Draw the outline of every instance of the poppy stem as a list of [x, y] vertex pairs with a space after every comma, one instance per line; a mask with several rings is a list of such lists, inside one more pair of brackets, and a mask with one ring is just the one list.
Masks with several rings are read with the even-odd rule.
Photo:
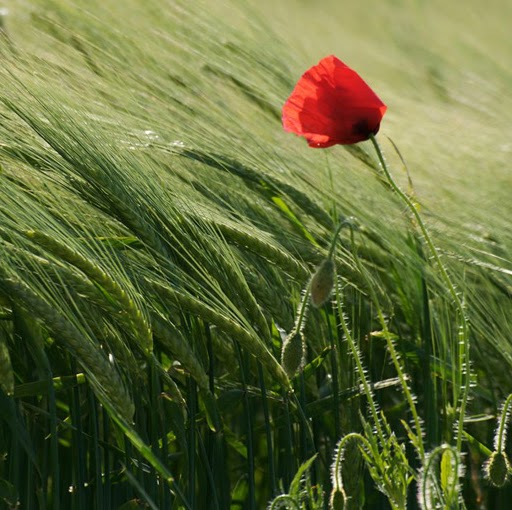
[[334, 254], [337, 242], [338, 236], [343, 227], [344, 227], [350, 224], [350, 221], [346, 219], [343, 219], [338, 225], [334, 233], [329, 250], [327, 258], [332, 259]]
[[459, 360], [459, 385], [462, 389], [462, 394], [460, 398], [459, 411], [459, 416], [457, 428], [457, 450], [461, 452], [463, 433], [463, 425], [469, 393], [470, 383], [469, 350], [469, 324], [463, 303], [443, 263], [428, 231], [414, 203], [408, 195], [397, 185], [389, 171], [388, 167], [379, 144], [374, 135], [372, 134], [370, 139], [375, 149], [383, 172], [392, 189], [406, 205], [412, 214], [434, 259], [443, 280], [454, 302], [458, 312], [459, 325], [458, 336]]
[[392, 363], [397, 373], [405, 397], [409, 406], [413, 419], [417, 435], [417, 448], [420, 459], [423, 462], [425, 455], [424, 445], [422, 437], [422, 433], [421, 422], [416, 407], [415, 400], [408, 385], [407, 379], [395, 348], [393, 336], [389, 330], [385, 316], [380, 306], [378, 298], [374, 288], [367, 275], [367, 274], [356, 252], [356, 247], [353, 228], [350, 229], [351, 239], [351, 245], [354, 252], [353, 257], [355, 263], [358, 270], [365, 282], [376, 310], [377, 315], [382, 328], [382, 334], [385, 339]]

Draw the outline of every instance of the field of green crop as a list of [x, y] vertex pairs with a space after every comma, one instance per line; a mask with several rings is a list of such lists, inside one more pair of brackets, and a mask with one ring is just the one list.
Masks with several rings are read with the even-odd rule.
[[[507, 436], [512, 370], [512, 93], [511, 2], [392, 0], [373, 2], [290, 0], [124, 0], [12, 0], [0, 4], [0, 509], [106, 510], [417, 509], [509, 510], [512, 497]], [[333, 53], [362, 75], [388, 107], [377, 138], [386, 160], [381, 160], [371, 141], [316, 150], [281, 127], [281, 109], [303, 71]], [[320, 266], [322, 282], [334, 281], [329, 300], [320, 307], [311, 306], [311, 278]]]

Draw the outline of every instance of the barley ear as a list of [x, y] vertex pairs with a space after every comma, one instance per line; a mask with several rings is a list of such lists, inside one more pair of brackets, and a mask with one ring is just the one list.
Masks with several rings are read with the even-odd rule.
[[121, 285], [117, 282], [94, 261], [85, 257], [85, 256], [68, 246], [48, 235], [39, 231], [30, 230], [25, 232], [26, 237], [46, 250], [80, 270], [83, 273], [93, 282], [105, 290], [117, 303], [132, 326], [146, 354], [151, 354], [153, 347], [153, 341], [151, 328], [146, 317], [130, 294], [123, 289]]
[[135, 407], [118, 371], [109, 361], [98, 346], [82, 331], [78, 325], [68, 319], [55, 307], [35, 292], [23, 281], [13, 275], [4, 274], [0, 274], [0, 281], [13, 300], [40, 321], [45, 327], [66, 349], [72, 353], [84, 368], [97, 394], [101, 397], [107, 398], [119, 414], [123, 416], [127, 421], [131, 422], [135, 411]]

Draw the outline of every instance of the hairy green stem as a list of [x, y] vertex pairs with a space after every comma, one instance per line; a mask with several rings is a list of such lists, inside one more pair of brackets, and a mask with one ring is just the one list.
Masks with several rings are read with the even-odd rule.
[[[458, 487], [459, 483], [459, 471], [460, 459], [459, 452], [447, 444], [436, 447], [429, 455], [424, 466], [420, 483], [421, 483], [421, 499], [422, 507], [426, 509], [433, 508], [431, 504], [427, 501], [427, 497], [434, 491], [429, 486], [432, 480], [430, 477], [430, 473], [433, 468], [434, 462], [447, 451], [449, 451], [453, 457], [455, 461], [453, 468], [451, 479], [452, 485], [451, 487], [446, 486], [443, 488], [447, 491], [451, 489], [451, 491], [441, 493], [437, 491], [436, 492], [444, 504], [443, 508], [453, 508], [450, 504], [454, 493], [456, 500], [459, 491]], [[451, 476], [444, 475], [449, 479]]]
[[392, 189], [406, 205], [412, 214], [434, 259], [443, 280], [456, 306], [459, 316], [458, 346], [459, 358], [459, 373], [458, 377], [462, 390], [462, 396], [460, 397], [458, 426], [457, 435], [457, 449], [460, 453], [462, 447], [463, 431], [463, 423], [469, 394], [470, 380], [469, 353], [469, 326], [463, 303], [459, 297], [458, 293], [441, 260], [437, 250], [419, 212], [410, 197], [400, 189], [390, 173], [379, 144], [374, 135], [370, 135], [370, 139], [376, 151], [383, 172]]
[[[388, 328], [387, 323], [380, 305], [374, 288], [367, 276], [358, 256], [354, 252], [354, 261], [359, 272], [366, 282], [368, 289], [377, 312], [378, 318], [382, 328], [383, 335], [386, 341], [387, 348], [401, 384], [402, 389], [413, 417], [414, 425], [416, 430], [420, 459], [424, 459], [425, 453], [422, 435], [421, 423], [411, 391], [407, 383], [407, 378], [402, 367], [393, 342], [392, 336]], [[351, 244], [353, 249], [355, 249], [354, 234], [351, 227]]]
[[362, 435], [360, 433], [352, 432], [343, 437], [339, 442], [336, 451], [334, 462], [331, 468], [331, 476], [334, 488], [343, 490], [343, 486], [341, 474], [344, 450], [347, 443], [352, 440], [357, 440], [366, 448], [368, 453], [372, 452], [372, 448], [370, 442]]
[[335, 286], [336, 297], [336, 301], [338, 309], [338, 314], [342, 329], [348, 343], [357, 368], [360, 379], [363, 386], [377, 434], [378, 434], [381, 444], [384, 444], [385, 440], [378, 413], [374, 398], [361, 360], [361, 356], [346, 322], [342, 306], [341, 293], [338, 281]]
[[338, 236], [343, 227], [347, 225], [348, 224], [347, 220], [342, 220], [338, 225], [334, 233], [329, 250], [328, 255], [328, 259], [332, 259], [334, 254], [337, 242]]
[[506, 430], [508, 422], [509, 406], [512, 399], [512, 393], [507, 398], [503, 406], [500, 418], [499, 427], [498, 426], [496, 445], [495, 444], [496, 451], [502, 453], [504, 450], [503, 439], [506, 435]]
[[283, 508], [283, 505], [285, 505], [289, 508], [300, 510], [300, 507], [296, 500], [291, 496], [287, 494], [283, 494], [276, 497], [271, 503], [269, 510], [274, 510], [279, 508]]

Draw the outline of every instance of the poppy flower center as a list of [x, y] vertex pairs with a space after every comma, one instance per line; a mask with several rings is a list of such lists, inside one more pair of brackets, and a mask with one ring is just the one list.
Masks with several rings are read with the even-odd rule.
[[376, 128], [371, 128], [369, 124], [368, 119], [360, 119], [352, 125], [352, 131], [354, 135], [363, 137], [368, 138], [371, 134], [376, 135], [379, 130], [380, 124], [377, 125]]

